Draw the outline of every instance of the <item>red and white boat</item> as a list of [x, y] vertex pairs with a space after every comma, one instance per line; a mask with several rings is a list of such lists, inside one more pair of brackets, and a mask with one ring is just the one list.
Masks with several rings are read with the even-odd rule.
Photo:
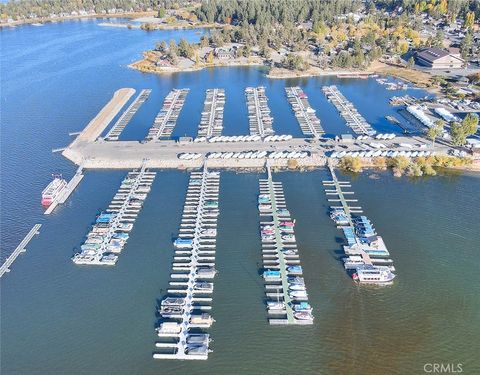
[[42, 195], [41, 204], [46, 207], [50, 206], [54, 201], [56, 199], [63, 193], [67, 186], [67, 181], [63, 179], [61, 175], [53, 175], [53, 181], [49, 183], [49, 185], [42, 191]]

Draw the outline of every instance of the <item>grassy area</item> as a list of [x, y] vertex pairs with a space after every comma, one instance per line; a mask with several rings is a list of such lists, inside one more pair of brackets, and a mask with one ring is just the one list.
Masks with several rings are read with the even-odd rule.
[[370, 167], [384, 169], [390, 168], [394, 175], [399, 177], [405, 174], [412, 177], [427, 176], [433, 176], [437, 174], [437, 169], [444, 168], [448, 168], [459, 169], [469, 167], [473, 162], [471, 158], [464, 158], [442, 155], [435, 155], [426, 157], [418, 157], [413, 159], [403, 156], [399, 156], [392, 158], [379, 157], [371, 159], [365, 159], [357, 157], [346, 157], [341, 159], [338, 164], [339, 168], [345, 171], [357, 173], [361, 172], [365, 168]]
[[374, 73], [385, 75], [389, 75], [397, 77], [403, 79], [412, 83], [420, 87], [431, 87], [431, 75], [425, 72], [398, 66], [388, 65], [384, 63], [379, 62], [375, 62], [371, 64], [368, 70]]

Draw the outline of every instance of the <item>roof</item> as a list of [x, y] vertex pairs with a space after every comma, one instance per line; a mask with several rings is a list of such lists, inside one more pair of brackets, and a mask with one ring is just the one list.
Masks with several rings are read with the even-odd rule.
[[417, 57], [432, 63], [438, 59], [439, 59], [448, 55], [449, 55], [449, 52], [445, 50], [435, 47], [431, 47], [433, 48], [428, 48], [421, 51], [417, 53]]

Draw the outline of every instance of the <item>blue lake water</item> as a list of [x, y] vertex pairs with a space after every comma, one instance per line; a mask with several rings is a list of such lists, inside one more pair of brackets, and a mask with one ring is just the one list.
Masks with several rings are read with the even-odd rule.
[[[342, 240], [327, 214], [328, 204], [320, 182], [328, 176], [326, 171], [274, 174], [274, 178], [284, 183], [287, 203], [297, 221], [297, 239], [315, 320], [312, 327], [270, 327], [267, 322], [262, 281], [258, 275], [261, 258], [256, 197], [260, 175], [222, 172], [217, 262], [214, 299], [213, 353], [206, 362], [154, 361], [151, 356], [154, 349], [155, 306], [167, 287], [173, 255], [171, 239], [177, 232], [189, 174], [177, 171], [160, 171], [143, 210], [116, 267], [106, 269], [78, 267], [69, 260], [75, 248], [80, 245], [97, 212], [108, 205], [126, 171], [89, 171], [68, 202], [48, 218], [39, 204], [41, 190], [48, 184], [52, 172], [61, 172], [70, 178], [76, 167], [51, 149], [64, 146], [72, 140], [67, 133], [82, 129], [120, 87], [152, 88], [151, 97], [140, 109], [122, 135], [122, 139], [143, 139], [169, 90], [184, 87], [191, 89], [172, 136], [195, 135], [207, 88], [222, 87], [226, 90], [224, 134], [248, 134], [248, 122], [244, 91], [247, 86], [265, 85], [277, 133], [302, 135], [285, 95], [284, 86], [299, 85], [305, 90], [327, 133], [339, 134], [349, 132], [338, 112], [325, 98], [320, 87], [334, 83], [379, 132], [401, 132], [385, 120], [384, 115], [397, 113], [388, 103], [389, 97], [406, 92], [388, 91], [372, 79], [359, 80], [330, 77], [269, 81], [261, 68], [223, 68], [163, 76], [143, 74], [126, 67], [159, 40], [199, 40], [201, 30], [149, 32], [99, 26], [98, 21], [86, 20], [1, 30], [1, 134], [1, 238], [2, 260], [11, 252], [35, 222], [43, 223], [40, 236], [36, 237], [1, 281], [1, 374], [154, 374], [171, 372], [201, 374], [281, 374], [285, 373], [352, 374], [393, 374], [422, 373], [425, 362], [463, 363], [464, 373], [479, 373], [478, 340], [480, 333], [480, 283], [477, 240], [480, 199], [480, 179], [477, 174], [452, 174], [416, 180], [394, 178], [388, 173], [368, 173], [352, 178], [352, 187], [365, 210], [388, 245], [398, 273], [393, 287], [377, 289], [355, 287], [337, 259]], [[410, 95], [425, 96], [422, 90], [408, 90]]]

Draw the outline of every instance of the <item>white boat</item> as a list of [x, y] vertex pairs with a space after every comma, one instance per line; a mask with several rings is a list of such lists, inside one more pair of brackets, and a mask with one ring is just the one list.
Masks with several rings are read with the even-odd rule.
[[364, 266], [362, 267], [358, 267], [352, 277], [356, 281], [362, 284], [387, 285], [391, 285], [395, 276], [387, 266]]

